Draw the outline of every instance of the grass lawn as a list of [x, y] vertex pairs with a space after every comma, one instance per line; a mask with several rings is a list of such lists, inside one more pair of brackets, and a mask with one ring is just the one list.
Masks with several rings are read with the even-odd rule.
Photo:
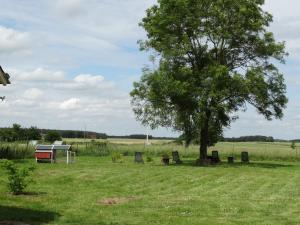
[[[263, 162], [246, 165], [236, 164], [232, 166], [225, 164], [215, 167], [195, 167], [191, 165], [191, 160], [185, 159], [185, 164], [178, 166], [161, 166], [158, 158], [152, 163], [147, 163], [139, 165], [133, 163], [133, 157], [125, 157], [123, 163], [112, 163], [110, 157], [79, 157], [77, 163], [72, 165], [58, 164], [38, 164], [33, 177], [36, 182], [30, 185], [27, 189], [29, 193], [19, 196], [9, 194], [5, 183], [6, 179], [3, 169], [0, 169], [0, 221], [21, 221], [26, 224], [78, 224], [133, 225], [170, 224], [174, 225], [201, 224], [209, 225], [214, 224], [273, 224], [283, 225], [300, 224], [300, 163]], [[33, 162], [33, 160], [26, 160], [19, 164]]]

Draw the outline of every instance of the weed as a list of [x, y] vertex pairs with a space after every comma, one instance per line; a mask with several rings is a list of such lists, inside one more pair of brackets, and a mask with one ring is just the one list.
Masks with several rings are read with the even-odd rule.
[[31, 173], [32, 173], [35, 168], [34, 166], [24, 167], [17, 167], [17, 165], [13, 162], [8, 160], [4, 160], [3, 165], [3, 166], [6, 170], [8, 174], [8, 186], [10, 190], [14, 195], [18, 195], [23, 193], [24, 190], [27, 186], [30, 181], [32, 181], [30, 178]]

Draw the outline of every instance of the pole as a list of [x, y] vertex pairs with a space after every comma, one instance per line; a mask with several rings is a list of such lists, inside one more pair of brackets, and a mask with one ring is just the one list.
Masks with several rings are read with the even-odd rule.
[[147, 129], [146, 141], [146, 145], [149, 145], [149, 138], [148, 131]]
[[86, 125], [83, 127], [85, 127], [84, 132], [84, 139], [86, 142]]

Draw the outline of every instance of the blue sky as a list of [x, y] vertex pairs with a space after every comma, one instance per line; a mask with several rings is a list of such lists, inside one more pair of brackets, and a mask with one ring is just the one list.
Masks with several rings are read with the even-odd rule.
[[[116, 134], [145, 133], [145, 128], [136, 122], [130, 106], [129, 92], [132, 87], [132, 82], [139, 79], [142, 67], [148, 63], [148, 55], [138, 50], [137, 40], [145, 38], [145, 33], [138, 25], [147, 8], [156, 2], [155, 0], [44, 0], [37, 1], [30, 0], [0, 0], [0, 65], [11, 74], [12, 85], [8, 87], [0, 87], [0, 95], [6, 95], [7, 100], [0, 103], [0, 126], [8, 126], [16, 122], [28, 127], [34, 125], [43, 128], [66, 129], [82, 129], [86, 126], [88, 130]], [[275, 34], [278, 40], [287, 40], [287, 48], [290, 54], [286, 65], [280, 66], [281, 70], [285, 75], [288, 91], [289, 103], [283, 120], [269, 122], [264, 120], [251, 106], [246, 113], [240, 113], [240, 119], [225, 131], [225, 136], [235, 136], [261, 134], [273, 136], [277, 138], [300, 138], [300, 108], [299, 97], [300, 79], [298, 75], [300, 71], [300, 18], [298, 11], [300, 4], [298, 0], [266, 0], [265, 9], [274, 15], [274, 22], [270, 28]], [[154, 135], [165, 136], [178, 135], [164, 128], [150, 132]]]

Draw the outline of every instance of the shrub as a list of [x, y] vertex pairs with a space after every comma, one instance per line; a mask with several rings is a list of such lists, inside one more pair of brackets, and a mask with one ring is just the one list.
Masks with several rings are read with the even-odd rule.
[[162, 159], [169, 159], [170, 158], [168, 153], [163, 153], [162, 155]]
[[293, 149], [297, 148], [296, 147], [296, 145], [294, 141], [292, 142], [290, 147]]
[[117, 152], [113, 152], [112, 155], [112, 161], [115, 163], [119, 162], [119, 163], [123, 162], [122, 155], [121, 154]]
[[31, 173], [32, 173], [35, 168], [34, 166], [24, 167], [22, 167], [18, 168], [14, 162], [7, 160], [5, 160], [3, 164], [4, 169], [7, 171], [8, 175], [8, 187], [12, 193], [12, 194], [17, 195], [22, 194], [24, 190], [27, 186], [30, 181], [32, 181], [30, 178]]
[[147, 156], [146, 159], [147, 162], [153, 162], [153, 158], [151, 156]]

